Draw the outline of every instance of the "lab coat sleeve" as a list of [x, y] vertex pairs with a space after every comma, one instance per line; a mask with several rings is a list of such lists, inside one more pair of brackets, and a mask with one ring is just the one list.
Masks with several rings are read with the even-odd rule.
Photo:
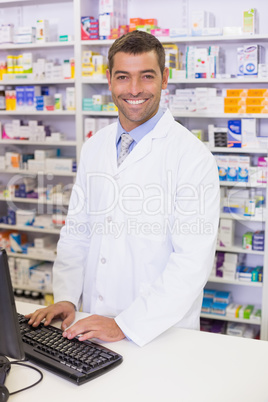
[[[193, 156], [190, 164], [186, 154], [183, 161], [178, 167], [176, 197], [173, 214], [171, 218], [171, 238], [173, 250], [162, 273], [148, 288], [145, 294], [140, 294], [129, 307], [119, 314], [115, 319], [125, 335], [138, 345], [143, 346], [172, 326], [192, 317], [196, 322], [199, 318], [200, 312], [200, 298], [202, 298], [202, 292], [211, 271], [215, 254], [219, 215], [219, 187], [218, 172], [214, 157], [206, 150]], [[199, 299], [198, 308], [193, 307]]]
[[90, 232], [88, 222], [86, 207], [86, 174], [84, 164], [86, 149], [85, 145], [82, 151], [79, 167], [77, 173], [75, 185], [73, 186], [65, 224], [61, 231], [57, 247], [57, 257], [53, 267], [53, 280], [54, 302], [67, 301], [71, 302], [75, 305], [76, 309], [80, 308], [84, 276], [84, 269], [87, 256], [90, 238]]

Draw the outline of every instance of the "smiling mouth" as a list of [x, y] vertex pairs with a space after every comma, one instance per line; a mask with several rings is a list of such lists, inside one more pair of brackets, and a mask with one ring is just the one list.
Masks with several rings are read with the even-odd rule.
[[129, 99], [125, 99], [125, 102], [129, 103], [127, 104], [136, 105], [141, 104], [147, 101], [145, 100], [147, 99], [133, 100]]

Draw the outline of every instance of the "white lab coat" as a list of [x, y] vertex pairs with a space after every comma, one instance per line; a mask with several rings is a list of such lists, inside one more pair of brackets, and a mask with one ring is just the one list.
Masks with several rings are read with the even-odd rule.
[[126, 335], [138, 345], [144, 345], [173, 325], [198, 329], [202, 297], [202, 291], [212, 267], [218, 226], [219, 204], [219, 187], [217, 167], [214, 158], [204, 145], [190, 132], [175, 121], [168, 109], [154, 128], [141, 140], [118, 168], [115, 142], [117, 127], [115, 123], [101, 130], [83, 145], [76, 183], [72, 193], [66, 225], [62, 229], [57, 251], [58, 256], [54, 265], [54, 291], [55, 301], [69, 300], [78, 308], [82, 302], [83, 311], [113, 317]]

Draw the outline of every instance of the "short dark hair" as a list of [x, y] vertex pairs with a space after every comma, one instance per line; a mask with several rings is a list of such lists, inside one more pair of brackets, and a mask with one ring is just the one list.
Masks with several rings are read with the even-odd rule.
[[109, 50], [108, 57], [108, 67], [111, 73], [113, 67], [114, 55], [119, 52], [129, 53], [134, 55], [148, 52], [155, 51], [158, 59], [158, 62], [162, 76], [164, 71], [165, 65], [165, 51], [162, 45], [158, 39], [154, 36], [146, 32], [137, 30], [128, 33], [115, 40], [115, 41]]

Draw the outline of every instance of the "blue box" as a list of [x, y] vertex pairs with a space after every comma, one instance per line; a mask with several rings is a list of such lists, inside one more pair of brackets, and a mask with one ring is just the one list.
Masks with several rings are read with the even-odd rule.
[[16, 104], [18, 108], [22, 108], [24, 107], [26, 102], [25, 101], [25, 91], [24, 87], [16, 87]]
[[228, 122], [228, 136], [227, 138], [228, 142], [227, 146], [230, 148], [236, 147], [241, 148], [242, 144], [242, 135], [241, 124], [241, 120], [231, 120], [229, 121]]

